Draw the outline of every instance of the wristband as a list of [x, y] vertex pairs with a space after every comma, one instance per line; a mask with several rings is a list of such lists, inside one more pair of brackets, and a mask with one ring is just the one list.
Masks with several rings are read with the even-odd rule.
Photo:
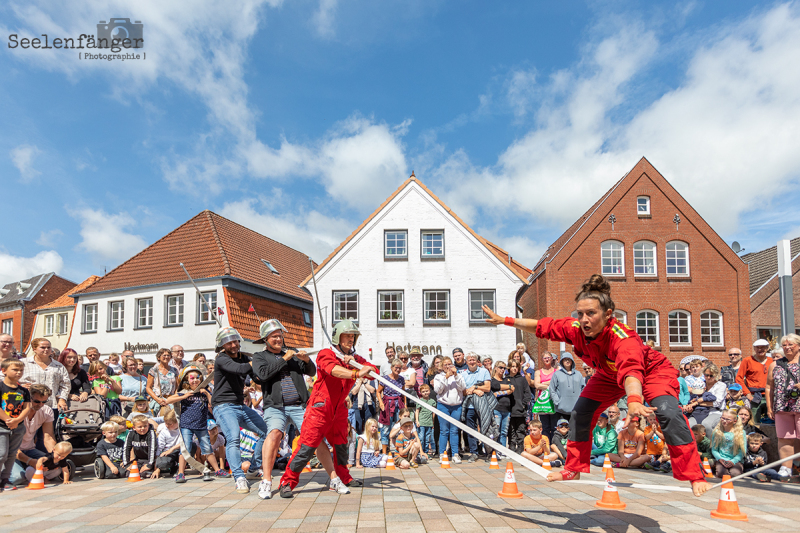
[[515, 318], [511, 317], [505, 317], [504, 321], [504, 325], [510, 326], [514, 326], [515, 322]]
[[358, 371], [357, 369], [354, 369], [352, 373], [352, 378], [353, 380], [357, 379]]
[[628, 403], [637, 403], [642, 404], [643, 400], [641, 396], [639, 395], [628, 395]]

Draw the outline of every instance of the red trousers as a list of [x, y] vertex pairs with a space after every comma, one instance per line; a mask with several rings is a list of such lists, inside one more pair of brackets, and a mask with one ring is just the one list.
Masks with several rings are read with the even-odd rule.
[[[676, 479], [695, 482], [704, 480], [700, 457], [688, 422], [677, 401], [678, 391], [677, 372], [672, 366], [662, 368], [657, 368], [647, 374], [642, 385], [644, 399], [652, 407], [656, 407], [656, 416], [662, 428], [671, 459], [673, 475]], [[626, 394], [618, 385], [615, 377], [597, 371], [589, 380], [574, 408], [570, 425], [571, 429], [567, 447], [566, 470], [589, 473], [592, 443], [591, 434], [600, 414]]]

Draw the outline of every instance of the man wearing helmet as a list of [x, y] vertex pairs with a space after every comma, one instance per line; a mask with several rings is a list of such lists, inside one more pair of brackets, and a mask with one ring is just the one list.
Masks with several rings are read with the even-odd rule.
[[304, 351], [296, 352], [286, 349], [284, 341], [284, 327], [276, 318], [262, 322], [259, 331], [260, 339], [254, 342], [266, 345], [266, 349], [253, 355], [253, 373], [262, 383], [264, 415], [264, 420], [267, 426], [267, 434], [264, 451], [263, 479], [259, 486], [258, 494], [261, 499], [268, 499], [271, 495], [271, 472], [282, 440], [287, 429], [289, 419], [301, 433], [304, 414], [309, 395], [304, 376], [314, 376], [317, 368]]
[[265, 422], [257, 412], [244, 404], [244, 389], [245, 379], [252, 374], [252, 363], [250, 357], [240, 352], [241, 337], [237, 330], [231, 327], [225, 327], [218, 330], [215, 350], [218, 354], [215, 359], [214, 374], [214, 389], [212, 397], [213, 414], [225, 437], [226, 443], [226, 456], [235, 480], [237, 493], [245, 494], [249, 492], [249, 485], [241, 466], [240, 443], [240, 428], [246, 429], [257, 434], [259, 438], [255, 446], [253, 464], [255, 471], [251, 470], [248, 475], [262, 477], [258, 471], [262, 462], [262, 449], [267, 430]]
[[[377, 368], [355, 353], [355, 344], [360, 333], [355, 325], [349, 320], [343, 320], [334, 327], [332, 339], [334, 346], [320, 351], [316, 359], [318, 375], [310, 396], [298, 445], [280, 481], [280, 496], [291, 499], [293, 488], [297, 485], [301, 471], [316, 451], [320, 460], [330, 477], [330, 490], [342, 494], [349, 493], [348, 485], [360, 486], [361, 482], [353, 479], [347, 467], [348, 457], [348, 410], [345, 401], [357, 378], [366, 376]], [[324, 438], [334, 448], [335, 458], [331, 457], [326, 446], [320, 446]], [[355, 370], [347, 366], [352, 359], [365, 366], [360, 370]]]

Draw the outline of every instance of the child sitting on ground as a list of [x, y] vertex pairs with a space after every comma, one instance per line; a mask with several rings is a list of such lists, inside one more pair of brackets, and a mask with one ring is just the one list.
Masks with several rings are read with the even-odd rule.
[[538, 420], [534, 420], [529, 423], [529, 435], [524, 438], [524, 450], [521, 455], [529, 460], [541, 466], [545, 460], [553, 462], [558, 456], [554, 453], [550, 451], [550, 445], [549, 440], [546, 436], [542, 434], [542, 423]]
[[560, 467], [565, 463], [567, 454], [566, 450], [569, 430], [569, 422], [565, 419], [558, 419], [556, 430], [553, 435], [553, 442], [549, 448], [556, 454], [558, 458], [552, 462], [551, 466], [556, 467]]
[[143, 478], [153, 473], [155, 466], [157, 445], [155, 432], [151, 426], [146, 416], [140, 414], [133, 417], [132, 422], [133, 426], [133, 430], [129, 431], [125, 441], [125, 445], [123, 455], [123, 466], [126, 470], [130, 469], [132, 463], [136, 461], [139, 468], [140, 476]]
[[734, 477], [743, 473], [743, 466], [742, 462], [746, 451], [745, 437], [742, 425], [738, 418], [736, 410], [725, 410], [722, 414], [718, 424], [714, 429], [711, 439], [711, 450], [716, 462], [715, 467], [716, 477], [721, 479], [723, 475], [729, 474]]
[[[430, 455], [435, 454], [434, 437], [434, 426], [435, 414], [425, 408], [417, 406], [416, 411], [416, 422], [419, 428], [419, 437], [424, 450]], [[419, 386], [421, 401], [436, 408], [437, 404], [436, 400], [430, 398], [430, 393], [431, 389], [429, 385], [424, 384]]]
[[99, 441], [96, 447], [96, 457], [94, 465], [95, 476], [99, 479], [110, 479], [122, 477], [127, 477], [127, 472], [122, 465], [125, 444], [123, 440], [119, 438], [120, 428], [118, 424], [112, 421], [103, 423], [101, 427], [104, 438]]
[[603, 412], [599, 416], [592, 434], [591, 464], [597, 466], [603, 466], [606, 454], [616, 453], [618, 449], [617, 439], [617, 433], [610, 421], [607, 412]]
[[750, 401], [743, 393], [742, 386], [737, 383], [732, 383], [728, 388], [724, 409], [736, 409], [737, 411], [742, 408], [750, 409]]
[[425, 455], [421, 450], [421, 444], [414, 430], [414, 422], [407, 416], [400, 419], [400, 430], [394, 440], [394, 445], [399, 457], [397, 467], [402, 469], [417, 468], [419, 465], [416, 460], [418, 454]]
[[[216, 470], [214, 474], [218, 477], [225, 478], [231, 477], [231, 473], [224, 469], [225, 461], [226, 463], [225, 446], [226, 442], [224, 436], [220, 433], [219, 428], [214, 420], [208, 419], [207, 426], [212, 453], [207, 458], [209, 464]], [[199, 448], [197, 451], [199, 460]]]
[[380, 439], [380, 433], [377, 420], [372, 417], [365, 422], [364, 430], [364, 434], [358, 436], [358, 442], [355, 467], [358, 468], [363, 467], [370, 468], [385, 468], [388, 457], [382, 453], [382, 447]]
[[113, 422], [118, 425], [118, 438], [124, 442], [127, 436], [128, 430], [132, 428], [132, 423], [120, 415], [113, 415], [108, 421]]
[[648, 424], [644, 432], [644, 436], [646, 440], [646, 452], [651, 457], [650, 461], [643, 465], [645, 469], [652, 470], [659, 470], [666, 473], [671, 471], [670, 457], [668, 449], [665, 445], [663, 432], [657, 419], [655, 414], [651, 413], [646, 419]]
[[158, 478], [162, 471], [170, 475], [177, 470], [181, 438], [177, 417], [174, 411], [169, 410], [164, 417], [164, 423], [159, 425], [157, 431], [157, 452], [158, 456], [155, 463], [155, 468], [152, 478]]
[[164, 421], [163, 416], [155, 416], [150, 408], [148, 400], [143, 396], [137, 396], [134, 401], [134, 406], [133, 410], [126, 420], [132, 421], [135, 416], [143, 415], [148, 419], [154, 430]]
[[[398, 413], [398, 421], [391, 429], [389, 433], [390, 447], [393, 446], [394, 441], [401, 428], [399, 420], [405, 417], [412, 419], [412, 429], [414, 437], [418, 438], [418, 433], [416, 428], [413, 423], [415, 413], [411, 409], [406, 407], [399, 410]], [[428, 455], [421, 453], [417, 457], [417, 462], [420, 464], [426, 464], [428, 460]]]
[[691, 427], [694, 438], [701, 460], [708, 460], [710, 466], [713, 470], [714, 459], [711, 450], [711, 441], [706, 435], [706, 428], [701, 424], [697, 424]]
[[44, 478], [49, 481], [54, 480], [62, 475], [64, 484], [71, 484], [70, 474], [70, 470], [66, 459], [73, 450], [72, 445], [68, 442], [64, 441], [56, 444], [51, 452], [46, 453], [45, 455], [37, 460], [36, 467], [27, 467], [26, 472], [26, 478], [30, 481], [37, 470], [44, 470]]
[[645, 451], [645, 442], [644, 433], [639, 429], [640, 419], [637, 415], [630, 418], [628, 426], [618, 434], [618, 451], [614, 454], [608, 454], [614, 468], [639, 468], [644, 464], [650, 461], [651, 457]]
[[[744, 472], [749, 472], [767, 464], [767, 456], [766, 451], [762, 449], [763, 441], [763, 436], [757, 433], [752, 433], [747, 437], [748, 449], [744, 459]], [[762, 482], [769, 482], [773, 480], [780, 480], [782, 479], [777, 470], [770, 468], [750, 476]]]

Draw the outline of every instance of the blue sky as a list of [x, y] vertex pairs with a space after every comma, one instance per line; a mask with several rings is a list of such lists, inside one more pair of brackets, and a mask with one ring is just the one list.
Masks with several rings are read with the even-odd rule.
[[0, 163], [7, 223], [0, 246], [0, 283], [52, 269], [75, 281], [109, 270], [205, 208], [213, 210], [322, 260], [413, 171], [476, 230], [530, 266], [559, 234], [644, 155], [729, 243], [736, 239], [750, 252], [774, 245], [779, 238], [799, 236], [800, 90], [800, 16], [799, 3], [590, 1], [586, 2], [497, 2], [425, 0], [265, 0], [162, 2], [12, 0], [0, 6], [0, 33], [8, 44], [10, 35], [70, 37], [93, 32], [98, 21], [120, 16], [143, 21], [146, 60], [120, 62], [78, 60], [78, 50], [1, 49], [0, 57]]

